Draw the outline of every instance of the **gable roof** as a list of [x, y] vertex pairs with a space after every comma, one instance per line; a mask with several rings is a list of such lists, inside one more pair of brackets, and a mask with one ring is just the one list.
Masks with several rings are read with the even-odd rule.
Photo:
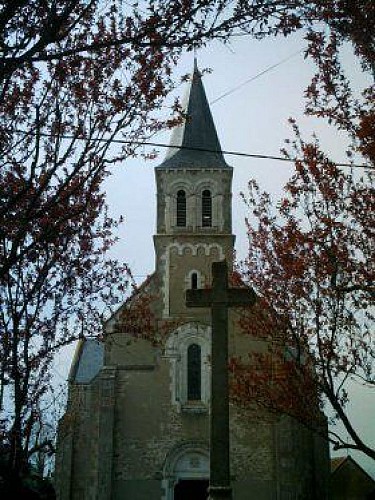
[[143, 293], [147, 293], [154, 282], [156, 276], [156, 272], [151, 273], [140, 285], [133, 289], [132, 293], [128, 296], [120, 306], [105, 320], [104, 325], [104, 329], [107, 333], [111, 332], [116, 323], [120, 318], [122, 314], [126, 312], [126, 309], [130, 307]]

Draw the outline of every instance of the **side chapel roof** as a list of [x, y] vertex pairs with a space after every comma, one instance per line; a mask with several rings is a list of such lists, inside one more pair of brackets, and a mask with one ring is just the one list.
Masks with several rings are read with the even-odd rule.
[[[173, 130], [169, 148], [164, 161], [156, 168], [184, 168], [188, 167], [209, 168], [229, 168], [224, 158], [209, 105], [207, 99], [199, 70], [195, 60], [194, 69], [190, 85], [183, 101], [183, 110], [187, 116], [181, 124]], [[173, 148], [176, 146], [181, 149]]]

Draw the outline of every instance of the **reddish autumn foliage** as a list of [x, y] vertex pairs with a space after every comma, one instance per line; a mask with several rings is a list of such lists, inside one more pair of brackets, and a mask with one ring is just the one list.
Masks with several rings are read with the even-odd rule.
[[[158, 111], [168, 90], [172, 87], [171, 70], [183, 48], [199, 46], [215, 36], [227, 41], [233, 33], [246, 31], [260, 37], [279, 33], [286, 34], [321, 21], [329, 24], [334, 32], [352, 41], [364, 64], [371, 64], [374, 49], [368, 38], [374, 23], [371, 2], [362, 2], [329, 1], [294, 2], [253, 0], [248, 2], [206, 1], [151, 1], [145, 3], [90, 0], [69, 0], [50, 2], [39, 0], [4, 1], [0, 9], [0, 201], [1, 373], [1, 404], [5, 386], [12, 397], [6, 421], [2, 421], [3, 436], [9, 439], [11, 465], [17, 470], [27, 462], [32, 445], [33, 423], [41, 419], [40, 402], [48, 390], [49, 368], [53, 350], [79, 335], [99, 333], [102, 317], [97, 308], [98, 303], [114, 306], [127, 282], [127, 268], [105, 259], [105, 255], [114, 241], [112, 233], [117, 223], [108, 217], [101, 186], [110, 166], [121, 162], [136, 149], [132, 141], [141, 141], [172, 121], [158, 119]], [[357, 127], [363, 154], [373, 155], [373, 116], [363, 112]], [[129, 142], [117, 148], [111, 147], [114, 139], [120, 137]]]
[[[118, 223], [108, 216], [102, 185], [111, 164], [122, 160], [134, 152], [134, 145], [110, 150], [112, 139], [126, 130], [128, 140], [140, 140], [163, 125], [150, 114], [158, 107], [170, 84], [169, 73], [176, 54], [143, 42], [156, 32], [152, 23], [153, 9], [145, 16], [137, 17], [131, 8], [128, 15], [119, 10], [119, 2], [105, 2], [74, 0], [50, 3], [30, 0], [22, 2], [6, 2], [0, 12], [2, 44], [0, 82], [0, 243], [1, 361], [0, 372], [1, 440], [8, 451], [10, 467], [21, 473], [35, 449], [35, 432], [43, 412], [43, 401], [49, 392], [50, 367], [54, 351], [78, 337], [100, 334], [104, 308], [110, 311], [123, 296], [129, 277], [127, 268], [105, 256], [115, 240], [113, 232]], [[159, 15], [160, 28], [167, 26]], [[176, 7], [170, 9], [170, 16], [176, 15]], [[50, 444], [41, 442], [39, 448]]]
[[183, 320], [181, 319], [175, 319], [161, 320], [158, 314], [158, 308], [160, 308], [160, 291], [161, 285], [155, 274], [152, 274], [138, 287], [134, 285], [132, 293], [113, 317], [110, 326], [108, 323], [106, 331], [107, 341], [112, 342], [117, 342], [107, 338], [110, 337], [116, 337], [117, 332], [122, 335], [125, 333], [132, 339], [144, 339], [158, 347], [164, 345], [167, 336], [178, 327]]
[[[374, 223], [375, 196], [373, 170], [375, 166], [374, 147], [375, 142], [374, 129], [373, 86], [363, 91], [362, 96], [354, 96], [349, 82], [342, 70], [339, 57], [340, 40], [333, 31], [328, 37], [322, 33], [310, 32], [308, 53], [317, 64], [317, 72], [306, 93], [308, 114], [327, 119], [330, 124], [347, 133], [348, 141], [347, 151], [348, 163], [353, 162], [353, 169], [342, 170], [321, 149], [318, 139], [307, 142], [303, 139], [295, 122], [290, 120], [296, 137], [284, 154], [295, 159], [295, 173], [284, 189], [284, 196], [274, 205], [268, 193], [262, 193], [254, 180], [249, 182], [249, 192], [244, 199], [251, 213], [248, 220], [249, 256], [242, 264], [242, 278], [253, 286], [261, 297], [259, 307], [246, 313], [241, 320], [244, 331], [258, 341], [262, 348], [248, 360], [233, 360], [235, 397], [243, 401], [257, 401], [273, 411], [289, 413], [310, 427], [319, 421], [319, 408], [324, 407], [342, 423], [348, 435], [347, 439], [330, 430], [330, 439], [336, 449], [343, 448], [357, 449], [375, 459], [375, 450], [362, 440], [346, 409], [353, 381], [358, 381], [370, 390], [375, 387], [374, 366], [375, 349], [372, 331], [374, 319], [375, 271], [373, 256], [375, 236]], [[356, 168], [355, 163], [366, 164], [367, 168]]]
[[[2, 438], [6, 441], [11, 468], [19, 472], [26, 465], [33, 447], [34, 424], [41, 419], [41, 402], [49, 391], [50, 367], [53, 354], [59, 347], [82, 335], [101, 333], [102, 304], [111, 309], [120, 299], [128, 280], [127, 268], [107, 259], [106, 255], [114, 241], [113, 231], [118, 223], [108, 216], [102, 185], [112, 165], [120, 163], [136, 151], [135, 144], [162, 127], [171, 125], [173, 120], [160, 120], [157, 112], [172, 85], [171, 70], [183, 48], [191, 48], [219, 32], [226, 38], [237, 25], [224, 11], [225, 4], [215, 2], [147, 2], [140, 7], [113, 0], [104, 3], [98, 0], [68, 0], [52, 2], [37, 0], [4, 2], [0, 9], [1, 52], [0, 50], [0, 267], [1, 330], [0, 403], [2, 411]], [[111, 147], [115, 138], [126, 139], [121, 147]]]
[[285, 195], [274, 209], [268, 195], [261, 193], [255, 182], [249, 183], [250, 193], [246, 200], [255, 218], [248, 221], [249, 256], [242, 268], [244, 279], [250, 283], [262, 298], [257, 308], [242, 315], [241, 324], [245, 332], [260, 342], [265, 347], [250, 360], [251, 370], [247, 369], [238, 361], [234, 361], [237, 398], [256, 400], [276, 411], [289, 413], [311, 426], [319, 408], [317, 395], [321, 403], [329, 406], [345, 426], [352, 441], [346, 442], [332, 433], [332, 440], [336, 446], [358, 448], [374, 458], [374, 451], [363, 443], [349, 419], [345, 407], [350, 391], [350, 383], [356, 379], [371, 388], [375, 382], [373, 369], [374, 345], [372, 336], [374, 295], [374, 266], [373, 261], [375, 192], [370, 175], [355, 179], [328, 161], [322, 161], [321, 153], [311, 146], [303, 147], [304, 159], [296, 163], [296, 173], [285, 188]]

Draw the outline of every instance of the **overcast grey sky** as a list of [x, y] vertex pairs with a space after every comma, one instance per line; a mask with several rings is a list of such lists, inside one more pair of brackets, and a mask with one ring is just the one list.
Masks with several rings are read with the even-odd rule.
[[[332, 159], [345, 162], [345, 137], [335, 129], [330, 130], [321, 120], [305, 117], [303, 113], [304, 105], [303, 94], [313, 74], [313, 66], [303, 58], [303, 41], [299, 35], [285, 39], [254, 41], [247, 37], [235, 40], [228, 47], [216, 42], [198, 53], [198, 68], [211, 68], [213, 73], [204, 75], [203, 80], [209, 102], [211, 102], [271, 66], [294, 54], [292, 58], [211, 105], [212, 112], [223, 150], [279, 155], [285, 139], [294, 137], [287, 122], [289, 117], [295, 118], [307, 137], [317, 131], [326, 152], [332, 153]], [[152, 238], [155, 228], [155, 188], [153, 167], [162, 161], [166, 150], [160, 149], [159, 157], [156, 161], [128, 160], [123, 167], [117, 167], [116, 172], [107, 184], [108, 199], [113, 215], [123, 214], [127, 219], [121, 233], [121, 241], [116, 250], [116, 255], [127, 260], [136, 276], [142, 277], [153, 271], [154, 257]], [[244, 229], [244, 209], [238, 195], [240, 191], [245, 190], [249, 178], [255, 178], [262, 187], [277, 196], [292, 173], [292, 167], [284, 162], [227, 156], [227, 163], [234, 167], [233, 196], [233, 226], [237, 239], [237, 250], [240, 256], [244, 255], [246, 248]], [[190, 52], [184, 56], [176, 69], [176, 75], [182, 75], [192, 71], [193, 56]], [[358, 83], [365, 80], [357, 63], [348, 50], [345, 55], [349, 63], [348, 67]], [[169, 142], [170, 132], [159, 134], [152, 139], [157, 142]], [[186, 88], [182, 84], [175, 93], [182, 96]], [[170, 111], [166, 105], [166, 115]]]
[[[217, 42], [198, 52], [198, 65], [200, 69], [210, 67], [213, 73], [205, 75], [203, 80], [208, 100], [212, 101], [273, 65], [300, 51], [297, 55], [215, 103], [211, 107], [222, 149], [252, 153], [278, 155], [287, 137], [292, 138], [292, 133], [287, 122], [289, 117], [295, 117], [307, 139], [314, 131], [318, 134], [325, 150], [337, 161], [345, 161], [345, 138], [334, 129], [330, 130], [318, 120], [303, 116], [304, 101], [303, 94], [313, 74], [313, 66], [303, 58], [304, 41], [298, 35], [285, 39], [255, 41], [247, 37], [235, 40], [227, 47]], [[122, 167], [118, 167], [106, 186], [111, 213], [115, 216], [125, 215], [125, 223], [120, 232], [120, 240], [114, 251], [115, 256], [129, 263], [138, 282], [154, 270], [154, 253], [152, 236], [155, 232], [156, 212], [156, 197], [153, 168], [164, 158], [165, 150], [161, 150], [157, 161], [129, 160]], [[236, 250], [240, 258], [246, 254], [246, 239], [244, 222], [245, 210], [239, 196], [240, 191], [245, 190], [249, 178], [255, 178], [262, 187], [278, 197], [293, 168], [284, 162], [227, 156], [227, 163], [234, 167], [233, 194], [233, 230], [237, 237]], [[356, 386], [354, 393], [353, 406], [358, 423], [365, 437], [375, 445], [374, 416], [374, 398]], [[343, 58], [357, 88], [369, 78], [362, 75], [360, 67], [348, 47]], [[194, 56], [190, 53], [185, 55], [176, 69], [176, 75], [182, 75], [192, 70]], [[375, 477], [375, 467], [370, 461], [355, 455], [362, 465]], [[163, 133], [153, 138], [158, 142], [168, 142], [170, 133]], [[186, 89], [182, 86], [176, 90], [181, 97]]]

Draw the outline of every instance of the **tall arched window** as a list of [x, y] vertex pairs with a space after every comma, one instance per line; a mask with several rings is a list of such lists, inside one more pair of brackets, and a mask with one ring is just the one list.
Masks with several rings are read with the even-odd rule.
[[208, 190], [204, 190], [202, 194], [202, 227], [211, 227], [212, 225], [212, 201], [211, 192]]
[[195, 290], [196, 289], [198, 288], [198, 276], [196, 272], [193, 272], [191, 275], [191, 289]]
[[201, 401], [201, 347], [197, 344], [192, 344], [188, 347], [187, 354], [187, 399], [190, 401]]
[[186, 194], [184, 190], [179, 190], [177, 193], [177, 226], [184, 227], [186, 226]]

